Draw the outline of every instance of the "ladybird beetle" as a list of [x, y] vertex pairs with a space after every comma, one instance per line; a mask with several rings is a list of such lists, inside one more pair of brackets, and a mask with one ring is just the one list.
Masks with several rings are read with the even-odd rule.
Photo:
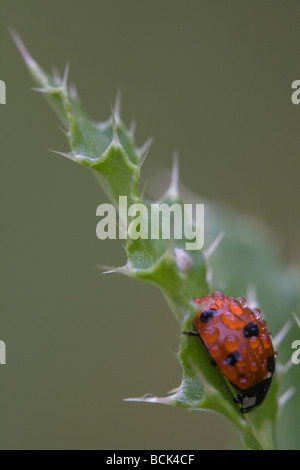
[[260, 309], [248, 309], [246, 300], [241, 297], [228, 297], [219, 292], [214, 292], [213, 294], [193, 299], [194, 303], [200, 306], [200, 310], [192, 322], [196, 328], [197, 332], [185, 332], [186, 334], [199, 336], [210, 356], [213, 365], [217, 366], [237, 392], [234, 402], [239, 404], [242, 414], [251, 411], [263, 402], [269, 390], [275, 369], [275, 358], [277, 354], [274, 350], [270, 333], [266, 330], [266, 322], [262, 319]]

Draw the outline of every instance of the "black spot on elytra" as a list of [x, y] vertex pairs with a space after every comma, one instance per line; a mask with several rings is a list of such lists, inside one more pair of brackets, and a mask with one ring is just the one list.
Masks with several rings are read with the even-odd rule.
[[201, 321], [205, 323], [206, 323], [212, 318], [214, 313], [212, 309], [208, 309], [208, 310], [202, 312], [200, 318]]
[[240, 355], [238, 351], [234, 351], [227, 356], [225, 360], [226, 364], [231, 365], [235, 365], [235, 364], [239, 359]]
[[275, 371], [275, 359], [274, 355], [272, 355], [267, 358], [267, 368], [268, 372], [269, 372], [273, 375]]
[[249, 338], [253, 336], [258, 336], [259, 334], [258, 328], [256, 323], [254, 322], [249, 322], [243, 329], [243, 333], [246, 338]]

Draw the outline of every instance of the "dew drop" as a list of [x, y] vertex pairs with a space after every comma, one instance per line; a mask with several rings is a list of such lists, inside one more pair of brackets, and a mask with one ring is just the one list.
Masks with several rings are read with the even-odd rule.
[[261, 310], [257, 308], [253, 308], [252, 311], [254, 314], [256, 318], [260, 318], [261, 316]]
[[239, 385], [242, 389], [245, 388], [247, 383], [247, 379], [244, 377], [240, 377], [238, 380]]
[[243, 308], [247, 307], [247, 303], [246, 299], [242, 297], [240, 297], [236, 298], [236, 299], [242, 307]]
[[220, 356], [221, 354], [221, 350], [218, 344], [212, 344], [209, 349], [209, 354], [214, 358], [216, 358]]
[[239, 345], [239, 339], [234, 335], [229, 334], [229, 335], [226, 336], [224, 340], [224, 344], [226, 348], [229, 352], [232, 352], [238, 349]]
[[269, 349], [271, 346], [270, 340], [269, 339], [265, 334], [261, 334], [260, 338], [262, 342], [263, 346], [265, 349]]
[[208, 295], [205, 295], [200, 298], [197, 297], [193, 298], [194, 303], [199, 304], [203, 303], [211, 299], [210, 298]]
[[250, 364], [250, 369], [252, 372], [256, 372], [258, 370], [258, 366], [256, 362], [254, 361], [253, 360]]
[[212, 295], [212, 297], [218, 297], [216, 298], [220, 297], [223, 297], [223, 293], [218, 291], [215, 291]]
[[239, 318], [235, 315], [231, 313], [223, 313], [220, 318], [224, 325], [233, 330], [237, 330], [239, 328], [243, 328], [246, 324], [243, 320]]
[[228, 380], [233, 381], [234, 381], [237, 379], [238, 375], [238, 373], [235, 367], [230, 365], [224, 364], [222, 368]]
[[249, 344], [252, 349], [256, 349], [260, 344], [260, 339], [256, 336], [251, 336], [249, 340]]
[[241, 307], [236, 303], [230, 303], [229, 306], [230, 311], [236, 315], [241, 315], [243, 312]]
[[257, 322], [260, 324], [260, 325], [262, 329], [265, 329], [266, 328], [266, 324], [265, 320], [261, 319]]
[[217, 339], [219, 335], [219, 330], [216, 328], [212, 326], [206, 326], [203, 330], [201, 334], [201, 336], [203, 339], [205, 343], [209, 344], [214, 343]]

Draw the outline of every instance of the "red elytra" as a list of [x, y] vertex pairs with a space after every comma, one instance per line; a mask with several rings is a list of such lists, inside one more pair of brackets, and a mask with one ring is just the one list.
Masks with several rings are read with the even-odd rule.
[[243, 298], [228, 297], [219, 292], [215, 292], [211, 295], [206, 295], [200, 298], [193, 298], [194, 302], [199, 305], [200, 309], [193, 322], [200, 338], [211, 358], [214, 365], [217, 365], [222, 373], [239, 392], [235, 400], [242, 405], [241, 412], [248, 412], [261, 404], [268, 392], [275, 369], [275, 358], [277, 354], [274, 350], [270, 333], [266, 330], [266, 323], [261, 317], [260, 310], [247, 308], [247, 301]]

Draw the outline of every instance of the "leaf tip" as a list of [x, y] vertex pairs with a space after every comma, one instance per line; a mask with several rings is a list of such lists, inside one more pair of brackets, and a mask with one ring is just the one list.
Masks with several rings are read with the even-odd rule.
[[65, 67], [64, 75], [62, 81], [62, 86], [66, 91], [67, 87], [68, 80], [69, 74], [69, 63], [68, 61]]
[[50, 149], [48, 149], [50, 152], [64, 157], [69, 159], [73, 161], [76, 161], [76, 157], [70, 153], [67, 153], [54, 150]]
[[120, 145], [120, 142], [117, 129], [116, 116], [115, 110], [112, 105], [111, 108], [111, 113], [112, 131], [112, 143], [118, 145]]
[[122, 95], [120, 87], [117, 92], [115, 100], [113, 109], [116, 122], [120, 122], [121, 120], [121, 109]]
[[206, 260], [215, 252], [225, 235], [225, 233], [222, 229], [219, 234], [216, 237], [211, 244], [204, 252], [204, 256]]
[[25, 62], [29, 68], [36, 66], [36, 62], [31, 55], [24, 44], [19, 35], [14, 28], [10, 27], [9, 30], [13, 40], [14, 41], [22, 56]]
[[145, 143], [138, 149], [137, 148], [137, 153], [140, 161], [140, 165], [142, 165], [145, 160], [145, 159], [148, 154], [150, 148], [153, 142], [153, 138], [151, 137], [148, 139], [147, 139]]

